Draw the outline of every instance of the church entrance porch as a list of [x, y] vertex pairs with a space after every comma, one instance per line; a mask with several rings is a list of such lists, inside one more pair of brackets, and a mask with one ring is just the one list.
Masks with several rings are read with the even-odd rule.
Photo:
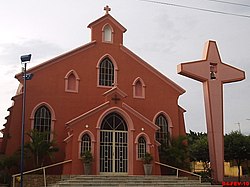
[[128, 172], [128, 132], [126, 123], [122, 117], [117, 113], [113, 112], [109, 114], [103, 119], [101, 126], [100, 137], [100, 174], [110, 175], [117, 174], [127, 174]]

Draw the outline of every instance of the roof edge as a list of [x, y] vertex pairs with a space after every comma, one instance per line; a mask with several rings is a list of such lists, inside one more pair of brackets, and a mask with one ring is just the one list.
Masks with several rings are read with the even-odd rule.
[[120, 47], [122, 51], [123, 51], [133, 58], [142, 65], [146, 68], [152, 72], [165, 82], [176, 90], [181, 95], [187, 91], [185, 90], [181, 87], [175, 83], [175, 82], [168, 78], [160, 72], [154, 68], [154, 67], [150, 65], [145, 61], [138, 56], [127, 48], [125, 46], [121, 45]]
[[100, 22], [105, 19], [109, 19], [109, 17], [111, 21], [116, 25], [124, 32], [125, 32], [128, 30], [123, 26], [113, 17], [109, 14], [107, 14], [103, 16], [96, 20], [92, 22], [86, 27], [91, 28], [92, 28], [92, 27]]
[[[96, 44], [96, 41], [92, 41], [84, 45], [69, 51], [62, 54], [58, 56], [48, 60], [31, 68], [27, 70], [27, 73], [32, 71], [32, 73], [33, 73], [41, 69], [49, 66], [54, 64], [58, 62], [62, 59], [70, 56], [80, 52], [83, 50], [86, 50], [92, 47]], [[22, 80], [22, 72], [21, 72], [15, 75], [16, 80], [17, 79], [18, 79], [20, 83]]]

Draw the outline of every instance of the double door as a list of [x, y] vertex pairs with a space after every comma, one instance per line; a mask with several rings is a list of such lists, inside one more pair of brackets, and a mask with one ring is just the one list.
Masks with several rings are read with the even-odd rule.
[[119, 174], [126, 174], [128, 171], [128, 158], [127, 131], [111, 130], [101, 130], [100, 135], [100, 173], [102, 174], [106, 174], [110, 173], [111, 174], [115, 173]]

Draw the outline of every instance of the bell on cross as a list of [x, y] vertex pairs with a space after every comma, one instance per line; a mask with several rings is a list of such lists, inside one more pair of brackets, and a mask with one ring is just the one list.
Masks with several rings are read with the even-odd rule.
[[216, 64], [212, 64], [211, 62], [210, 67], [210, 79], [212, 80], [216, 79], [216, 75], [217, 69], [216, 71], [217, 67], [216, 69]]
[[210, 73], [210, 77], [212, 80], [216, 79], [216, 75], [215, 72], [211, 71]]

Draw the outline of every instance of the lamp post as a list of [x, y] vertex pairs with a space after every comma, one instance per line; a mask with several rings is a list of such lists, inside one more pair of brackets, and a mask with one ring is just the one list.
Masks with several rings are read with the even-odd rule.
[[28, 74], [28, 77], [26, 71], [27, 63], [30, 62], [31, 56], [31, 54], [27, 55], [20, 56], [21, 62], [24, 66], [23, 73], [23, 80], [24, 78], [23, 87], [23, 92], [22, 109], [22, 121], [21, 138], [21, 152], [20, 175], [21, 176], [20, 183], [20, 187], [23, 187], [23, 180], [24, 156], [24, 137], [25, 123], [25, 119], [26, 101], [26, 80], [30, 79], [30, 75], [32, 74]]
[[241, 129], [240, 122], [238, 122], [234, 124], [237, 124], [239, 129], [239, 133], [241, 133]]

